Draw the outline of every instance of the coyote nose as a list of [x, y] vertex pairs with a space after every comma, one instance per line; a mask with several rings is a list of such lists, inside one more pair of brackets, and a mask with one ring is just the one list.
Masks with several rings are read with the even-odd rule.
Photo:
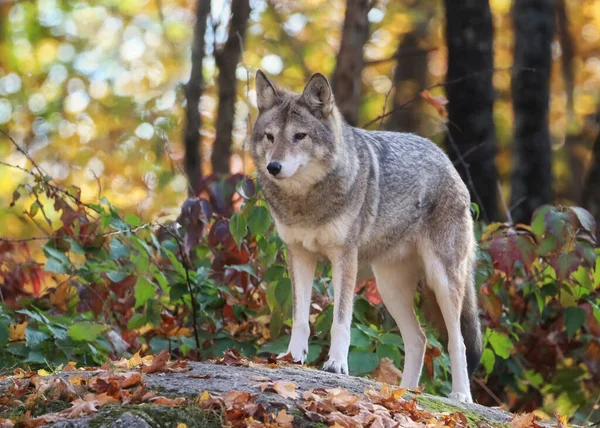
[[282, 167], [280, 163], [278, 162], [271, 162], [267, 165], [267, 169], [270, 174], [274, 176], [275, 176], [281, 171]]

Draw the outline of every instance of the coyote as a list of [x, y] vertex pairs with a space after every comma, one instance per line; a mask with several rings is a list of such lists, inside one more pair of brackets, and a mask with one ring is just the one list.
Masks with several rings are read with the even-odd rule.
[[313, 74], [301, 95], [276, 87], [260, 69], [256, 76], [256, 90], [259, 113], [252, 136], [251, 153], [264, 194], [279, 235], [287, 247], [287, 263], [293, 286], [293, 324], [288, 351], [295, 360], [303, 363], [308, 351], [310, 302], [315, 269], [319, 257], [326, 257], [333, 264], [334, 310], [329, 357], [322, 369], [330, 372], [347, 374], [354, 289], [359, 263], [370, 265], [385, 306], [396, 322], [404, 340], [405, 362], [401, 386], [410, 389], [417, 388], [423, 366], [426, 338], [414, 312], [414, 299], [418, 284], [422, 282], [422, 297], [447, 341], [452, 373], [452, 398], [472, 402], [469, 378], [479, 363], [482, 347], [473, 274], [476, 247], [468, 190], [448, 157], [431, 141], [411, 134], [361, 130], [345, 123], [335, 103], [329, 82], [321, 73]]

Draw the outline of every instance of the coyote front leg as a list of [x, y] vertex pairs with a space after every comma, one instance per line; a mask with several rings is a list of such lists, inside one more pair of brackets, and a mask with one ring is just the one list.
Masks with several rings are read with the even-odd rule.
[[354, 291], [357, 275], [358, 253], [357, 248], [347, 248], [332, 255], [331, 259], [333, 271], [334, 297], [334, 314], [331, 332], [331, 342], [328, 361], [324, 364], [323, 369], [330, 372], [348, 374], [348, 354], [350, 343], [350, 336]]
[[292, 280], [293, 296], [293, 322], [290, 342], [288, 348], [287, 353], [291, 353], [293, 360], [299, 362], [304, 362], [308, 352], [308, 341], [310, 333], [309, 319], [312, 288], [317, 259], [313, 254], [298, 246], [288, 246], [287, 252], [288, 268]]

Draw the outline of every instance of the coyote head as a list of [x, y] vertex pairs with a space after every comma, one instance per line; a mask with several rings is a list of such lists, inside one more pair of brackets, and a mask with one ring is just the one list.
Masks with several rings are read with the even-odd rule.
[[254, 127], [251, 150], [253, 159], [261, 177], [282, 187], [288, 186], [305, 188], [321, 180], [335, 164], [335, 155], [339, 142], [341, 126], [340, 115], [335, 105], [330, 84], [322, 74], [314, 74], [307, 83], [302, 94], [298, 94], [276, 87], [260, 69], [256, 76], [256, 89], [259, 114]]

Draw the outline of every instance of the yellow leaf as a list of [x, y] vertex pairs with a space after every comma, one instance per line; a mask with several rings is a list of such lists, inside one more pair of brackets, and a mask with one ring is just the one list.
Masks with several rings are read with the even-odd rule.
[[177, 426], [177, 428], [187, 428], [187, 425], [184, 423], [178, 423]]
[[16, 341], [25, 340], [25, 330], [27, 326], [27, 322], [22, 322], [24, 323], [16, 324], [12, 324], [10, 325], [9, 334], [9, 340], [12, 341]]
[[49, 376], [53, 373], [46, 371], [48, 370], [42, 369], [40, 369], [37, 371], [38, 375], [43, 376]]

